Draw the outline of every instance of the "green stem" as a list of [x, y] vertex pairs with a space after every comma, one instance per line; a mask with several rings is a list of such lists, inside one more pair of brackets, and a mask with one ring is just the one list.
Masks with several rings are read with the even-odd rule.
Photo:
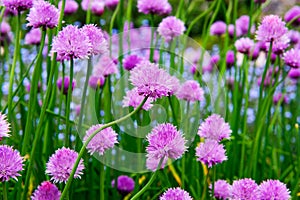
[[30, 88], [30, 94], [28, 110], [28, 111], [25, 130], [23, 143], [22, 146], [22, 151], [21, 151], [23, 155], [27, 152], [30, 141], [33, 122], [37, 101], [37, 94], [39, 78], [41, 73], [41, 69], [43, 57], [42, 52], [43, 54], [43, 48], [45, 43], [46, 31], [47, 30], [43, 29], [42, 34], [40, 46], [37, 59], [36, 65], [35, 65], [32, 77]]
[[15, 70], [17, 63], [18, 57], [20, 50], [20, 42], [21, 36], [20, 32], [21, 24], [21, 19], [20, 21], [21, 16], [20, 12], [18, 12], [17, 17], [16, 31], [15, 40], [15, 48], [14, 53], [13, 62], [10, 69], [9, 85], [8, 100], [8, 119], [11, 120], [12, 118], [13, 112], [12, 114], [13, 100], [13, 85], [15, 74]]
[[70, 127], [70, 107], [72, 96], [72, 85], [74, 73], [74, 61], [72, 57], [70, 60], [70, 77], [68, 91], [67, 96], [66, 113], [66, 125], [65, 136], [66, 138], [65, 142], [65, 146], [68, 147], [70, 146], [70, 136], [71, 132]]
[[154, 50], [154, 45], [153, 47], [154, 41], [153, 42], [154, 38], [154, 14], [149, 15], [151, 16], [150, 23], [151, 21], [151, 34], [150, 49], [150, 56], [149, 58], [150, 62], [153, 62]]
[[180, 18], [180, 15], [184, 4], [184, 0], [180, 0], [179, 7], [178, 8], [175, 16], [178, 18]]
[[[120, 8], [120, 2], [117, 6], [117, 7], [114, 12], [111, 18], [111, 20], [109, 30], [110, 35], [112, 35], [112, 31], [116, 17], [117, 17], [117, 13], [119, 12]], [[110, 53], [110, 58], [112, 55], [112, 37], [110, 37], [109, 47]]]
[[104, 188], [104, 184], [105, 172], [103, 163], [100, 162], [100, 200], [104, 200], [105, 198]]
[[[57, 29], [57, 33], [61, 30], [62, 26], [62, 22], [64, 15], [64, 11], [66, 0], [62, 0], [62, 6], [61, 7], [59, 19]], [[56, 59], [56, 53], [55, 55], [55, 61]]]
[[164, 157], [160, 159], [158, 166], [156, 170], [152, 175], [150, 179], [146, 185], [136, 194], [129, 200], [135, 200], [139, 198], [137, 197], [140, 197], [151, 185], [155, 179], [158, 173], [159, 173], [159, 169], [161, 168], [162, 163], [164, 159]]
[[3, 183], [2, 181], [3, 189], [3, 200], [8, 200], [7, 193], [7, 183], [5, 180]]
[[145, 97], [144, 99], [138, 107], [130, 113], [114, 121], [108, 123], [104, 125], [100, 128], [96, 130], [88, 137], [86, 141], [81, 148], [79, 154], [77, 158], [66, 185], [63, 191], [60, 199], [63, 200], [66, 196], [67, 192], [69, 189], [71, 185], [75, 173], [81, 159], [84, 153], [86, 148], [89, 143], [97, 133], [106, 128], [110, 127], [123, 121], [127, 119], [133, 115], [138, 112], [145, 103], [147, 101], [148, 97]]

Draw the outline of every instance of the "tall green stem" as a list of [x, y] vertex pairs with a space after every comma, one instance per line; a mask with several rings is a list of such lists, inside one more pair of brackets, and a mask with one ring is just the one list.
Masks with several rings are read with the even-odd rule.
[[[67, 96], [66, 113], [66, 123], [65, 138], [66, 136], [65, 145], [67, 147], [69, 147], [70, 143], [70, 132], [71, 134], [70, 125], [70, 107], [72, 96], [72, 87], [74, 71], [74, 61], [72, 57], [70, 60], [70, 77], [68, 91]], [[62, 87], [64, 87], [63, 85]]]
[[3, 189], [3, 200], [8, 200], [7, 193], [7, 183], [5, 180], [3, 183], [2, 181]]
[[14, 53], [13, 62], [10, 69], [9, 85], [8, 100], [8, 117], [10, 121], [12, 119], [13, 105], [13, 86], [15, 74], [15, 70], [17, 63], [18, 57], [20, 50], [20, 35], [21, 37], [20, 30], [21, 26], [20, 21], [21, 15], [19, 11], [17, 15], [17, 20], [15, 38], [15, 46]]
[[67, 192], [69, 189], [71, 185], [75, 173], [81, 159], [84, 153], [87, 146], [94, 136], [102, 130], [106, 128], [110, 127], [123, 121], [127, 119], [133, 115], [138, 112], [145, 103], [147, 101], [148, 97], [145, 97], [144, 99], [138, 107], [130, 113], [124, 116], [117, 120], [111, 122], [104, 125], [100, 128], [96, 130], [88, 137], [86, 141], [81, 148], [78, 156], [75, 162], [74, 166], [72, 170], [69, 178], [65, 187], [63, 191], [60, 199], [63, 200], [66, 196]]
[[22, 154], [26, 154], [30, 141], [32, 128], [34, 116], [36, 108], [37, 100], [37, 96], [38, 84], [41, 72], [42, 63], [43, 57], [42, 53], [43, 53], [44, 44], [45, 44], [46, 31], [44, 28], [42, 31], [42, 36], [39, 50], [36, 65], [35, 65], [32, 77], [30, 88], [30, 97], [29, 102], [28, 113], [25, 130], [23, 142], [22, 147]]
[[104, 200], [105, 199], [104, 190], [104, 186], [105, 172], [103, 163], [100, 163], [100, 200]]
[[155, 179], [158, 173], [160, 168], [161, 168], [162, 163], [164, 159], [164, 157], [160, 159], [158, 166], [156, 170], [152, 175], [150, 179], [146, 185], [136, 194], [131, 198], [131, 200], [135, 200], [139, 198], [151, 185]]

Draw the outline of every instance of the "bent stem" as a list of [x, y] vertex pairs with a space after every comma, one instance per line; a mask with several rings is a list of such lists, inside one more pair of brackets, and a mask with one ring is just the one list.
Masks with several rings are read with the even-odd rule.
[[75, 173], [81, 159], [84, 154], [86, 148], [89, 143], [97, 133], [106, 128], [110, 127], [127, 119], [133, 115], [138, 112], [145, 103], [147, 101], [148, 97], [145, 97], [144, 99], [138, 107], [130, 113], [122, 117], [121, 118], [111, 122], [104, 125], [100, 128], [96, 130], [88, 137], [86, 141], [81, 148], [78, 156], [75, 162], [74, 166], [72, 170], [69, 178], [63, 191], [60, 199], [62, 200], [65, 198], [70, 187]]
[[151, 185], [155, 179], [158, 173], [160, 168], [161, 168], [162, 163], [164, 159], [164, 157], [160, 159], [158, 166], [156, 170], [152, 175], [150, 179], [146, 185], [136, 194], [131, 198], [131, 200], [135, 200], [139, 198], [137, 197], [140, 197]]

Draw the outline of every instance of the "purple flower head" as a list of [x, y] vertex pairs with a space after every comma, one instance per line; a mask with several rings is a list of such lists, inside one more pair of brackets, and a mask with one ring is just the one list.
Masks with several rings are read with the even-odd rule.
[[116, 74], [118, 73], [118, 69], [114, 59], [113, 59], [108, 56], [105, 55], [101, 57], [99, 61], [96, 65], [94, 70], [94, 74], [98, 76], [101, 76], [99, 75], [106, 77], [109, 75]]
[[11, 30], [11, 28], [9, 24], [5, 21], [2, 21], [0, 24], [0, 37], [3, 35], [7, 35]]
[[200, 126], [198, 131], [198, 135], [201, 137], [208, 139], [215, 140], [219, 142], [224, 139], [230, 139], [231, 132], [232, 132], [228, 123], [225, 122], [223, 118], [219, 115], [215, 114], [213, 114], [207, 118]]
[[231, 38], [235, 37], [234, 36], [234, 31], [236, 31], [236, 36], [239, 37], [242, 35], [242, 29], [241, 31], [240, 27], [237, 27], [235, 30], [235, 26], [233, 24], [229, 24], [231, 25], [228, 25], [228, 33]]
[[[106, 150], [114, 147], [115, 144], [118, 143], [117, 138], [117, 133], [110, 127], [108, 127], [98, 132], [89, 143], [87, 147], [88, 151], [90, 154], [94, 154], [96, 151], [99, 155], [103, 155]], [[86, 132], [86, 134], [83, 140], [83, 142], [86, 142], [87, 140], [95, 131], [103, 126], [102, 124], [98, 124], [90, 127]]]
[[287, 11], [284, 17], [284, 20], [287, 22], [291, 22], [289, 21], [295, 20], [291, 23], [294, 25], [299, 25], [300, 23], [300, 6], [294, 6], [288, 11]]
[[286, 95], [281, 93], [276, 93], [278, 94], [274, 94], [273, 99], [273, 103], [275, 104], [282, 103], [287, 104], [288, 103], [288, 99]]
[[33, 26], [33, 28], [40, 28], [38, 27], [48, 28], [52, 29], [58, 25], [59, 15], [59, 10], [53, 5], [43, 0], [38, 0], [40, 1], [35, 1], [33, 7], [31, 8], [27, 18], [28, 22], [27, 26]]
[[172, 39], [181, 35], [182, 35], [185, 30], [185, 27], [183, 22], [179, 19], [173, 16], [169, 16], [169, 17], [164, 18], [160, 24], [157, 30], [160, 35], [168, 42], [172, 40]]
[[221, 21], [217, 21], [213, 23], [210, 28], [210, 35], [213, 35], [220, 36], [226, 33], [226, 30], [227, 26], [225, 22]]
[[[77, 11], [79, 6], [77, 2], [73, 0], [66, 0], [65, 4], [64, 13], [66, 15], [70, 15], [76, 12]], [[61, 11], [62, 4], [62, 1], [60, 1], [58, 5], [58, 7]]]
[[[231, 185], [224, 180], [217, 180], [214, 184], [214, 197], [216, 197], [218, 199], [229, 199], [231, 195]], [[210, 185], [210, 189], [212, 189], [212, 185]]]
[[31, 197], [32, 200], [59, 200], [61, 195], [61, 193], [55, 185], [48, 181], [43, 181], [34, 192]]
[[18, 12], [23, 11], [29, 9], [33, 6], [33, 0], [2, 0], [3, 5], [13, 12], [20, 11]]
[[82, 31], [87, 35], [92, 46], [91, 51], [89, 54], [94, 55], [102, 54], [108, 52], [108, 44], [102, 32], [102, 30], [95, 25], [91, 24], [88, 24], [83, 26]]
[[[61, 78], [58, 78], [57, 82], [57, 86], [60, 91], [63, 90], [63, 94], [66, 95], [67, 95], [69, 86], [70, 84], [70, 77], [68, 76], [63, 77], [65, 78], [59, 77]], [[72, 84], [72, 92], [73, 90], [76, 86], [76, 80], [73, 79]], [[65, 85], [62, 85], [63, 84]]]
[[242, 37], [244, 38], [241, 38], [237, 40], [236, 39], [235, 46], [238, 52], [245, 54], [249, 54], [254, 46], [254, 41], [247, 37]]
[[92, 50], [92, 46], [88, 37], [83, 31], [76, 26], [71, 25], [67, 25], [69, 26], [64, 27], [53, 40], [52, 48], [51, 53], [57, 52], [57, 60], [61, 61], [65, 60], [69, 60], [72, 58], [78, 58], [83, 59], [88, 58], [89, 54]]
[[226, 64], [227, 68], [231, 68], [234, 64], [235, 60], [235, 56], [234, 51], [230, 50], [228, 52], [227, 50], [226, 57]]
[[18, 151], [13, 149], [12, 147], [5, 145], [0, 145], [0, 182], [8, 181], [12, 178], [16, 180], [17, 182], [17, 176], [22, 176], [18, 173], [23, 170], [23, 159]]
[[166, 15], [171, 13], [172, 9], [171, 5], [169, 4], [168, 0], [150, 0], [152, 1], [146, 0], [138, 0], [137, 4], [138, 10], [138, 12], [146, 14], [151, 14]]
[[209, 139], [204, 142], [199, 144], [201, 145], [196, 148], [196, 156], [198, 157], [197, 160], [202, 162], [207, 165], [208, 165], [209, 168], [216, 164], [221, 163], [226, 160], [227, 160], [227, 156], [225, 154], [225, 150], [223, 145], [218, 143], [218, 141]]
[[90, 87], [96, 90], [98, 88], [102, 87], [104, 85], [105, 81], [105, 77], [101, 75], [100, 76], [92, 75], [91, 75], [89, 79], [89, 82], [88, 83]]
[[[70, 174], [78, 156], [77, 152], [68, 148], [63, 147], [63, 148], [56, 150], [55, 152], [50, 158], [46, 165], [46, 174], [50, 175], [52, 180], [56, 183], [66, 182], [69, 178]], [[74, 178], [81, 178], [82, 172], [84, 168], [83, 159], [80, 159], [79, 165], [78, 166], [74, 175]]]
[[[117, 189], [120, 194], [124, 196], [125, 196], [134, 190], [135, 184], [134, 180], [130, 177], [125, 175], [122, 175], [117, 178]], [[115, 180], [113, 180], [112, 183], [112, 187], [115, 187]]]
[[147, 153], [147, 160], [149, 159], [153, 159], [157, 161], [157, 165], [161, 158], [167, 159], [169, 158], [173, 159], [177, 159], [181, 157], [186, 150], [187, 148], [185, 145], [186, 142], [183, 136], [180, 131], [177, 131], [176, 127], [169, 123], [165, 123], [167, 124], [161, 124], [156, 126], [147, 137], [147, 142], [148, 140], [149, 144], [146, 149]]
[[259, 44], [256, 43], [254, 47], [251, 51], [251, 53], [250, 51], [248, 55], [252, 60], [256, 60], [259, 56], [260, 51], [260, 47]]
[[232, 187], [231, 190], [232, 199], [236, 200], [240, 199], [255, 200], [259, 199], [258, 196], [258, 186], [255, 182], [255, 181], [249, 178], [246, 178], [242, 179], [233, 181]]
[[112, 10], [116, 8], [119, 2], [119, 0], [105, 0], [105, 6], [110, 9]]
[[39, 45], [41, 40], [41, 30], [38, 28], [37, 28], [30, 30], [25, 36], [25, 44], [30, 45]]
[[105, 3], [101, 1], [93, 1], [91, 4], [91, 12], [96, 15], [99, 16], [100, 16], [104, 13], [105, 7]]
[[204, 99], [204, 93], [203, 89], [202, 89], [197, 81], [191, 80], [189, 80], [187, 81], [181, 85], [176, 93], [176, 96], [180, 99], [184, 99], [184, 100], [193, 102], [196, 101], [200, 101]]
[[300, 68], [300, 49], [295, 49], [293, 48], [287, 51], [283, 54], [283, 57], [285, 64], [293, 68]]
[[131, 55], [127, 56], [127, 57], [123, 59], [123, 65], [124, 69], [128, 70], [129, 71], [133, 69], [135, 67], [142, 61], [145, 59], [142, 57], [137, 56], [139, 55]]
[[296, 44], [300, 42], [300, 32], [298, 31], [293, 30], [289, 30], [287, 34], [288, 38], [289, 38], [291, 43], [294, 44]]
[[175, 77], [171, 76], [164, 70], [159, 68], [157, 64], [154, 64], [147, 61], [146, 61], [139, 63], [135, 68], [130, 71], [130, 77], [129, 79], [136, 88], [137, 86], [139, 95], [147, 96], [151, 97], [155, 99], [157, 98], [161, 98], [163, 96], [168, 96], [174, 94], [179, 86], [179, 80]]
[[289, 72], [288, 73], [288, 77], [292, 79], [296, 80], [300, 78], [300, 68], [291, 68]]
[[220, 59], [220, 55], [216, 54], [216, 55], [211, 56], [210, 63], [212, 66], [217, 65], [219, 63]]
[[259, 185], [258, 189], [259, 193], [259, 199], [268, 200], [287, 200], [291, 199], [290, 192], [286, 185], [278, 180], [266, 180], [268, 181], [264, 181]]
[[[145, 97], [142, 96], [138, 94], [138, 92], [137, 88], [133, 88], [132, 90], [126, 92], [126, 96], [124, 96], [124, 98], [122, 102], [123, 106], [123, 107], [127, 107], [131, 106], [135, 108], [137, 108], [141, 103]], [[153, 100], [150, 98], [148, 98], [144, 105], [143, 104], [142, 109], [147, 110], [149, 110], [153, 105], [151, 104]]]
[[285, 34], [286, 34], [288, 30], [285, 25], [285, 24], [279, 16], [275, 15], [269, 15], [264, 17], [256, 32], [256, 40], [264, 42], [268, 42], [275, 41], [279, 39]]
[[164, 193], [160, 198], [160, 200], [192, 200], [192, 198], [189, 193], [182, 189], [178, 187], [176, 188], [170, 188], [165, 192]]
[[[242, 30], [241, 31], [241, 35], [247, 35], [249, 26], [249, 23], [250, 19], [248, 15], [243, 15], [239, 17], [236, 21], [237, 30], [238, 29]], [[252, 26], [250, 31], [251, 33], [255, 31], [255, 26]]]
[[6, 115], [1, 113], [0, 111], [0, 141], [2, 137], [8, 137], [10, 136], [9, 131], [10, 133], [10, 125], [6, 118]]

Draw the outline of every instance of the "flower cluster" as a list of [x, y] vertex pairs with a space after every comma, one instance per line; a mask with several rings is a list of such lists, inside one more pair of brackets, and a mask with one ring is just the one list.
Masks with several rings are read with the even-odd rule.
[[185, 27], [183, 22], [179, 19], [173, 16], [169, 16], [169, 17], [164, 18], [160, 24], [157, 30], [158, 32], [167, 42], [178, 36], [182, 35], [185, 30]]
[[134, 180], [132, 178], [125, 175], [122, 175], [117, 178], [117, 182], [116, 183], [114, 179], [112, 182], [112, 187], [115, 187], [115, 184], [117, 184], [116, 187], [119, 193], [123, 195], [124, 196], [125, 196], [134, 190], [135, 184]]
[[138, 11], [145, 14], [151, 14], [166, 15], [170, 13], [171, 13], [172, 9], [171, 5], [169, 4], [168, 0], [150, 0], [152, 1], [146, 0], [138, 0], [138, 5], [137, 3]]
[[34, 192], [31, 197], [32, 200], [59, 200], [61, 195], [61, 193], [55, 185], [48, 181], [43, 181]]
[[2, 137], [8, 137], [10, 136], [9, 131], [10, 133], [10, 125], [8, 121], [7, 123], [6, 115], [1, 113], [0, 111], [0, 141]]
[[184, 190], [180, 188], [169, 188], [161, 197], [160, 195], [160, 200], [192, 200], [192, 198], [189, 193]]

